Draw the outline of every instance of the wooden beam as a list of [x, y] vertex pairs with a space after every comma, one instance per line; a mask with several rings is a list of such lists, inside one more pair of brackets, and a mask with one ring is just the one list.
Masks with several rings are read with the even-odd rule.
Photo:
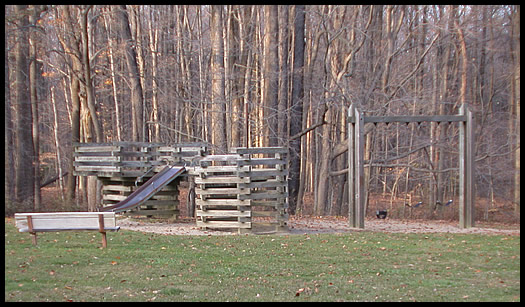
[[357, 227], [355, 216], [355, 186], [354, 182], [355, 170], [355, 139], [354, 135], [355, 131], [354, 110], [354, 105], [352, 104], [348, 111], [349, 124], [348, 125], [348, 159], [349, 163], [348, 172], [348, 191], [349, 195], [348, 199], [349, 203], [348, 208], [348, 214], [349, 226], [354, 228]]
[[355, 187], [355, 215], [356, 219], [355, 223], [357, 228], [364, 228], [365, 207], [364, 178], [364, 116], [359, 108], [355, 108], [355, 146], [354, 150], [355, 154], [355, 175], [354, 179]]
[[472, 112], [468, 109], [466, 105], [462, 105], [460, 109], [460, 114], [465, 115], [466, 120], [464, 122], [460, 122], [459, 127], [459, 203], [459, 228], [469, 228], [474, 226], [474, 182], [473, 178], [474, 174], [474, 128]]
[[[466, 115], [425, 115], [403, 116], [364, 116], [364, 123], [391, 123], [398, 122], [402, 123], [421, 122], [462, 122], [466, 121]], [[355, 121], [355, 118], [348, 118], [351, 122]]]
[[467, 208], [466, 223], [467, 221], [466, 228], [473, 227], [475, 223], [475, 218], [474, 214], [475, 210], [475, 183], [474, 179], [475, 173], [475, 165], [474, 167], [475, 159], [475, 151], [474, 142], [475, 135], [474, 126], [474, 120], [472, 111], [466, 106], [466, 136], [465, 140], [466, 144], [466, 170], [465, 174], [467, 183], [466, 188], [466, 204]]

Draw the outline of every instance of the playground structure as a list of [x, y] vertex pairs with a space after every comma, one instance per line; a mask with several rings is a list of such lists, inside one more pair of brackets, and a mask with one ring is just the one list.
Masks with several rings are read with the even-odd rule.
[[[195, 202], [189, 204], [189, 215], [195, 213], [196, 223], [201, 228], [235, 229], [240, 233], [273, 233], [286, 230], [288, 217], [286, 210], [288, 206], [287, 167], [288, 163], [287, 150], [279, 147], [233, 148], [229, 155], [207, 155], [207, 145], [200, 143], [178, 144], [171, 145], [131, 142], [102, 143], [75, 143], [75, 174], [82, 176], [96, 176], [103, 183], [103, 206], [102, 211], [124, 212], [128, 215], [137, 215], [175, 217], [179, 214], [178, 188], [181, 180], [190, 181], [190, 194], [195, 184]], [[366, 123], [381, 123], [442, 122], [459, 124], [459, 228], [469, 228], [474, 226], [474, 125], [473, 114], [465, 105], [461, 106], [459, 115], [365, 116], [358, 106], [351, 105], [348, 112], [348, 159], [349, 225], [355, 228], [364, 228], [365, 213], [364, 156], [364, 127]], [[149, 187], [138, 188], [138, 182], [146, 182]], [[165, 177], [154, 173], [167, 173]], [[379, 215], [386, 217], [386, 212]]]
[[133, 142], [97, 143], [75, 143], [75, 176], [96, 176], [103, 184], [102, 211], [121, 212], [126, 215], [136, 216], [177, 217], [179, 213], [179, 186], [183, 180], [189, 182], [190, 192], [195, 184], [195, 202], [188, 205], [190, 217], [195, 212], [197, 226], [206, 229], [232, 229], [242, 233], [274, 233], [287, 229], [288, 190], [287, 185], [288, 170], [287, 150], [281, 147], [235, 148], [228, 155], [207, 155], [207, 145], [200, 143], [187, 143], [170, 145]]
[[473, 178], [475, 170], [474, 159], [474, 121], [472, 112], [468, 109], [466, 105], [462, 105], [458, 115], [435, 115], [427, 116], [423, 115], [411, 116], [365, 116], [359, 106], [352, 104], [348, 110], [348, 119], [349, 123], [348, 128], [348, 157], [349, 165], [348, 169], [349, 213], [349, 223], [351, 227], [360, 228], [364, 228], [365, 206], [364, 143], [364, 127], [366, 123], [392, 123], [399, 122], [403, 123], [422, 122], [435, 122], [439, 123], [446, 122], [458, 122], [459, 126], [459, 228], [469, 228], [474, 226], [474, 183]]
[[212, 155], [203, 157], [189, 172], [195, 175], [196, 193], [196, 218], [197, 226], [204, 228], [235, 228], [240, 233], [250, 232], [255, 233], [272, 233], [285, 231], [287, 227], [288, 187], [287, 150], [280, 147], [261, 147], [257, 148], [234, 148], [232, 153], [227, 155]]
[[[179, 166], [190, 165], [193, 159], [204, 156], [207, 152], [207, 146], [202, 143], [186, 143], [169, 145], [156, 143], [138, 142], [115, 142], [111, 143], [74, 143], [74, 163], [76, 176], [95, 176], [102, 182], [102, 206], [114, 205], [125, 200], [145, 182], [164, 169], [166, 165]], [[133, 216], [151, 216], [169, 218], [179, 216], [179, 186], [182, 181], [187, 181], [187, 174], [181, 174], [154, 193], [145, 201], [122, 214]]]

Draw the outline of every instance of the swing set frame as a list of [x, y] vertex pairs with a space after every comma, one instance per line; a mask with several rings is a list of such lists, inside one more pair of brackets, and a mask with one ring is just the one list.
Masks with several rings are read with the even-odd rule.
[[348, 110], [348, 159], [349, 163], [348, 172], [349, 207], [348, 214], [350, 227], [365, 229], [365, 208], [364, 143], [364, 124], [369, 123], [394, 123], [399, 122], [403, 123], [422, 122], [457, 122], [459, 126], [459, 228], [469, 228], [474, 226], [474, 208], [475, 186], [473, 179], [475, 170], [474, 151], [474, 122], [473, 113], [467, 105], [462, 104], [457, 115], [428, 115], [394, 116], [365, 116], [358, 105], [352, 104]]

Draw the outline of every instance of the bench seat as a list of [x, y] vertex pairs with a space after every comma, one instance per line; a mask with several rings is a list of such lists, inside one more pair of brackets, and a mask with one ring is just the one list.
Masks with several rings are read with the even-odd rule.
[[103, 247], [107, 247], [106, 232], [111, 231], [117, 231], [121, 228], [116, 225], [116, 218], [114, 212], [52, 212], [48, 213], [15, 213], [15, 218], [16, 226], [20, 232], [28, 232], [32, 235], [33, 243], [36, 246], [36, 233], [41, 232], [81, 231], [96, 231], [102, 233], [102, 239]]

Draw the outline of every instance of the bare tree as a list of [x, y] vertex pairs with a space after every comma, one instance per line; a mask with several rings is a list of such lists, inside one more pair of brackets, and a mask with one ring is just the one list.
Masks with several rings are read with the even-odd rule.
[[293, 60], [291, 109], [290, 118], [290, 147], [290, 172], [289, 191], [290, 195], [289, 206], [289, 210], [290, 214], [295, 214], [297, 207], [300, 182], [301, 156], [301, 135], [299, 135], [302, 130], [303, 116], [303, 102], [304, 94], [303, 90], [304, 66], [305, 40], [304, 42], [305, 18], [305, 5], [295, 5], [294, 26], [294, 60]]
[[34, 192], [34, 174], [33, 157], [34, 153], [32, 139], [32, 123], [31, 102], [29, 94], [29, 45], [28, 30], [29, 32], [28, 8], [24, 5], [17, 5], [15, 8], [17, 30], [16, 43], [14, 51], [16, 64], [15, 69], [15, 90], [16, 130], [16, 145], [15, 156], [17, 157], [15, 166], [16, 188], [16, 198], [18, 202], [33, 202]]
[[226, 135], [226, 129], [225, 125], [226, 119], [225, 93], [224, 60], [224, 45], [222, 37], [223, 29], [223, 10], [222, 6], [214, 5], [211, 8], [211, 16], [210, 25], [212, 49], [211, 60], [211, 81], [212, 85], [211, 108], [211, 129], [212, 137], [211, 139], [217, 153], [223, 153], [227, 151], [228, 147]]
[[132, 122], [132, 141], [144, 141], [143, 128], [144, 123], [143, 120], [143, 96], [139, 69], [137, 63], [137, 55], [135, 50], [130, 28], [128, 13], [125, 5], [119, 5], [115, 10], [115, 15], [118, 19], [120, 23], [120, 33], [125, 45], [125, 56], [129, 74], [131, 86]]

